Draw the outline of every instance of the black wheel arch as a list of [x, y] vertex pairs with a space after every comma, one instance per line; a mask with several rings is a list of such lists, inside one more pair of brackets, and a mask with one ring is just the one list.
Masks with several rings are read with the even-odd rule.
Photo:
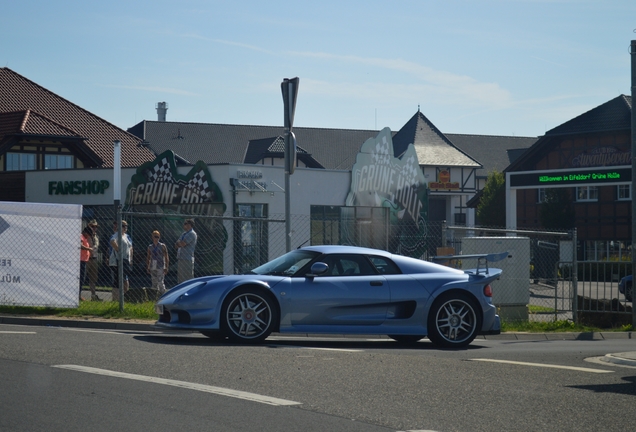
[[[460, 294], [468, 296], [472, 302], [476, 312], [478, 316], [479, 321], [483, 324], [483, 310], [480, 302], [474, 294], [470, 291], [463, 289], [459, 288], [455, 288], [447, 291], [440, 292], [435, 296], [431, 299], [430, 306], [429, 310], [434, 306], [436, 302], [444, 301], [447, 297], [451, 297], [454, 295]], [[477, 330], [481, 332], [481, 328]]]

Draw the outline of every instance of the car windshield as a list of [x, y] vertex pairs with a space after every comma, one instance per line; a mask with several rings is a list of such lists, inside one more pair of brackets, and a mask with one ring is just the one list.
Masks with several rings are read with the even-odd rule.
[[252, 270], [251, 274], [268, 275], [293, 276], [320, 253], [306, 250], [294, 250]]

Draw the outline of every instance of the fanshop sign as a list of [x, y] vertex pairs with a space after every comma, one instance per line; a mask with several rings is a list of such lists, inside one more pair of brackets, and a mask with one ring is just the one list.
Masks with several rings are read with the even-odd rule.
[[352, 170], [352, 183], [346, 201], [346, 206], [385, 207], [389, 209], [393, 237], [399, 237], [401, 250], [413, 256], [423, 253], [428, 209], [428, 189], [414, 148], [411, 143], [401, 158], [395, 158], [390, 128], [384, 128], [377, 136], [366, 141], [358, 154]]
[[95, 195], [100, 194], [104, 194], [111, 184], [106, 180], [94, 180], [92, 181], [48, 181], [48, 191], [49, 195], [87, 195], [91, 194]]

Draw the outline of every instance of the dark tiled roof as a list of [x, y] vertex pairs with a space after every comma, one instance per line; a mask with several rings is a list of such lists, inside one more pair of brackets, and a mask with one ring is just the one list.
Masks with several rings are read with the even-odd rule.
[[501, 136], [481, 135], [447, 134], [447, 136], [453, 143], [457, 147], [481, 163], [484, 167], [477, 170], [477, 175], [486, 177], [489, 172], [495, 171], [503, 172], [505, 168], [530, 147], [539, 139], [535, 137], [519, 137]]
[[568, 135], [573, 135], [631, 130], [631, 117], [632, 101], [630, 96], [621, 95], [550, 130], [517, 159], [513, 161], [505, 171], [510, 172], [531, 169], [533, 158], [539, 157], [557, 141], [559, 136]]
[[[170, 149], [183, 158], [191, 162], [201, 160], [208, 164], [234, 163], [239, 164], [247, 161], [250, 142], [258, 142], [258, 145], [272, 144], [274, 138], [284, 134], [284, 126], [262, 126], [173, 122], [143, 121], [129, 129], [130, 132], [144, 139], [150, 148], [158, 154]], [[309, 154], [321, 166], [327, 169], [349, 170], [355, 162], [356, 155], [366, 139], [377, 136], [378, 131], [294, 127], [293, 131], [297, 140], [297, 145]], [[250, 149], [250, 161], [254, 156]]]
[[81, 138], [77, 133], [62, 125], [44, 116], [30, 110], [5, 113], [0, 113], [0, 135], [17, 134], [40, 135], [74, 137]]
[[[250, 140], [246, 152], [244, 159], [244, 163], [249, 164], [259, 164], [263, 159], [271, 157], [278, 158], [284, 158], [285, 144], [285, 139], [281, 136], [271, 138], [267, 138], [255, 140]], [[325, 168], [320, 164], [304, 149], [302, 147], [297, 145], [297, 158], [304, 163], [307, 167], [314, 168]]]
[[409, 144], [413, 144], [417, 153], [419, 164], [429, 166], [445, 166], [480, 167], [481, 164], [453, 144], [449, 138], [440, 131], [419, 111], [393, 136], [394, 151], [396, 156], [400, 156], [406, 149]]
[[[208, 164], [235, 163], [256, 163], [261, 160], [264, 153], [276, 151], [276, 144], [284, 132], [283, 126], [255, 126], [197, 123], [143, 121], [128, 130], [146, 141], [149, 147], [158, 154], [171, 149], [178, 155], [191, 163], [201, 160]], [[449, 159], [460, 161], [468, 166], [484, 166], [477, 173], [495, 170], [502, 171], [511, 162], [507, 150], [520, 148], [522, 152], [538, 138], [518, 137], [442, 134], [433, 126], [418, 112], [398, 133], [394, 133], [394, 143], [398, 155], [404, 152], [407, 144], [416, 142], [416, 149], [425, 154], [427, 162], [436, 157], [439, 164], [443, 164], [441, 156], [446, 156], [447, 166]], [[374, 138], [380, 131], [313, 128], [294, 128], [299, 148], [306, 151], [311, 158], [305, 165], [318, 168], [350, 170], [363, 143], [369, 138]], [[428, 133], [420, 133], [420, 123], [422, 129], [428, 128]], [[301, 150], [298, 157], [304, 157]]]
[[81, 159], [85, 167], [95, 167], [102, 166], [103, 162], [95, 152], [86, 144], [85, 139], [66, 127], [48, 118], [30, 110], [5, 113], [0, 113], [0, 153], [4, 153], [14, 144], [14, 140], [27, 139], [40, 139], [43, 137], [53, 137], [63, 143]]
[[136, 137], [31, 81], [7, 68], [0, 68], [0, 113], [30, 110], [58, 125], [60, 125], [86, 139], [86, 143], [90, 149], [90, 153], [96, 154], [103, 163], [102, 167], [113, 167], [113, 141], [117, 140], [121, 141], [121, 159], [122, 167], [136, 167], [148, 161], [153, 160], [154, 156], [150, 150], [139, 145], [140, 140]]
[[621, 95], [548, 131], [545, 135], [564, 135], [621, 130], [631, 129], [631, 96]]

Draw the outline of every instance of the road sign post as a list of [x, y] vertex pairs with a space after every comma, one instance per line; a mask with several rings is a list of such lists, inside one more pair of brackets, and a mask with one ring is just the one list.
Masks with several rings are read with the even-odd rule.
[[285, 147], [285, 194], [286, 248], [287, 253], [291, 250], [291, 230], [290, 209], [291, 201], [290, 196], [291, 192], [290, 187], [290, 176], [295, 172], [296, 158], [296, 140], [292, 131], [299, 81], [299, 77], [289, 79], [285, 78], [281, 84], [284, 107]]

